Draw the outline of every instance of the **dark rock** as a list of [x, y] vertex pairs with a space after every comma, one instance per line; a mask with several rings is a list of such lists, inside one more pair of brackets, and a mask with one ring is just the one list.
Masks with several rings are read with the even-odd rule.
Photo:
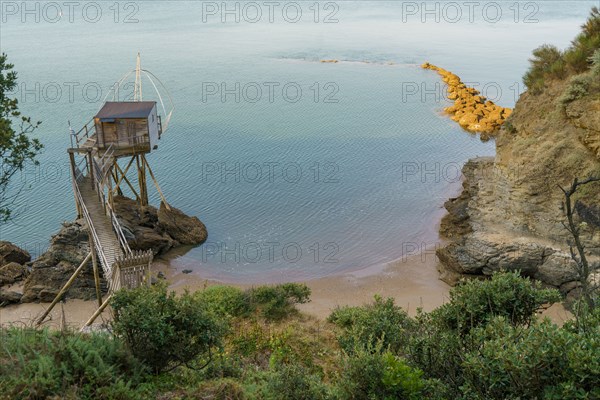
[[[82, 219], [74, 222], [64, 223], [60, 231], [52, 237], [49, 249], [31, 264], [31, 271], [24, 283], [23, 303], [38, 301], [52, 301], [57, 293], [64, 285], [85, 258], [89, 252], [88, 234]], [[83, 269], [68, 291], [65, 297], [87, 299], [95, 296], [95, 284], [91, 260]], [[106, 286], [103, 281], [102, 286]]]
[[129, 242], [130, 246], [133, 250], [145, 250], [152, 249], [155, 255], [164, 253], [165, 252], [173, 247], [173, 240], [168, 235], [157, 233], [154, 229], [142, 226], [134, 228], [134, 235], [135, 239], [131, 242]]
[[184, 269], [182, 272], [182, 273], [187, 274], [194, 272], [190, 269]]
[[22, 280], [26, 276], [27, 272], [27, 268], [24, 266], [15, 262], [11, 262], [1, 267], [0, 268], [0, 286], [13, 283], [17, 281]]
[[173, 207], [169, 211], [163, 202], [161, 204], [158, 213], [158, 221], [160, 226], [175, 240], [181, 244], [187, 245], [200, 244], [206, 240], [207, 236], [207, 231], [205, 225], [195, 216], [192, 217], [188, 216], [181, 211]]
[[161, 271], [159, 271], [157, 275], [157, 278], [160, 279], [166, 279], [166, 278], [165, 274]]
[[28, 252], [9, 242], [5, 241], [0, 241], [0, 266], [13, 262], [20, 264], [25, 264], [31, 260], [31, 256]]
[[0, 305], [5, 304], [11, 304], [20, 303], [22, 296], [22, 294], [14, 291], [10, 291], [2, 289], [0, 289]]

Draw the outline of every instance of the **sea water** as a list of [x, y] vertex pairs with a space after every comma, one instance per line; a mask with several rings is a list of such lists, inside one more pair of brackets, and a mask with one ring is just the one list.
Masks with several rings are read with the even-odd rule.
[[[62, 222], [76, 217], [66, 150], [69, 144], [68, 120], [76, 130], [95, 115], [114, 82], [134, 67], [138, 51], [142, 56], [142, 66], [158, 76], [169, 90], [176, 110], [158, 148], [146, 157], [169, 203], [206, 223], [209, 241], [171, 259], [172, 266], [189, 269], [203, 277], [231, 281], [274, 281], [310, 279], [381, 264], [436, 247], [436, 231], [446, 198], [460, 191], [460, 168], [470, 157], [494, 155], [494, 141], [485, 143], [463, 130], [441, 113], [448, 104], [438, 74], [418, 67], [425, 60], [452, 71], [501, 106], [512, 107], [523, 89], [522, 80], [532, 49], [546, 42], [565, 48], [578, 31], [595, 1], [400, 2], [386, 1], [206, 2], [196, 1], [80, 2], [70, 6], [64, 2], [1, 2], [0, 46], [19, 73], [19, 86], [15, 93], [24, 114], [44, 123], [34, 134], [46, 145], [38, 166], [29, 166], [14, 178], [14, 186], [22, 189], [12, 222], [0, 227], [0, 239], [12, 241], [39, 256]], [[155, 96], [148, 82], [143, 88], [145, 100]], [[151, 204], [160, 204], [157, 191], [150, 186]]]

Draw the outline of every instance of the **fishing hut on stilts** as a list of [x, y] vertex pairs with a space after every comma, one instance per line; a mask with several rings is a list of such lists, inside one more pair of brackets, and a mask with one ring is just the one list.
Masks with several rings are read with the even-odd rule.
[[[150, 284], [150, 274], [153, 257], [152, 250], [134, 251], [129, 247], [126, 237], [115, 213], [114, 196], [123, 195], [122, 189], [126, 186], [133, 194], [141, 210], [148, 206], [147, 176], [152, 180], [165, 207], [170, 208], [145, 156], [157, 149], [159, 140], [166, 130], [174, 108], [171, 98], [161, 81], [150, 72], [141, 68], [141, 61], [138, 53], [136, 68], [126, 74], [112, 89], [113, 101], [107, 101], [95, 116], [76, 133], [70, 127], [71, 145], [67, 150], [70, 158], [71, 178], [78, 218], [84, 218], [89, 237], [89, 253], [59, 292], [48, 308], [36, 323], [41, 324], [67, 291], [84, 268], [92, 260], [98, 308], [83, 327], [91, 325], [107, 306], [114, 292], [123, 288], [129, 289]], [[149, 80], [158, 97], [158, 101], [144, 101], [142, 95], [142, 77]], [[135, 73], [134, 94], [126, 101], [119, 101], [119, 94], [133, 73]], [[108, 283], [108, 296], [103, 300], [100, 284], [100, 272]]]

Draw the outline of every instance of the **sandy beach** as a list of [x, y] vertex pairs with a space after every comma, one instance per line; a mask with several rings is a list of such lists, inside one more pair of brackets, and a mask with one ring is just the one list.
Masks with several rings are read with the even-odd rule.
[[[438, 259], [433, 255], [427, 253], [427, 257], [417, 256], [407, 257], [382, 267], [371, 267], [350, 273], [307, 281], [305, 283], [312, 289], [311, 302], [297, 306], [302, 312], [324, 320], [335, 307], [347, 305], [354, 306], [361, 305], [372, 301], [374, 296], [393, 297], [398, 305], [402, 307], [411, 315], [415, 315], [418, 307], [429, 312], [448, 300], [450, 286], [440, 280], [437, 268]], [[43, 325], [53, 328], [60, 328], [63, 324], [75, 328], [80, 328], [96, 310], [98, 302], [73, 299], [56, 305]], [[229, 284], [224, 282], [206, 280], [194, 274], [186, 274], [169, 265], [168, 260], [158, 259], [154, 266], [154, 272], [162, 272], [170, 283], [170, 287], [177, 292], [201, 290], [206, 287], [217, 284]], [[0, 309], [0, 325], [34, 326], [36, 320], [48, 307], [49, 303], [29, 303], [8, 306]], [[558, 303], [544, 311], [542, 315], [550, 317], [553, 321], [560, 324], [569, 318], [569, 313]], [[95, 323], [110, 320], [110, 309], [107, 309]], [[230, 284], [245, 289], [253, 285]]]

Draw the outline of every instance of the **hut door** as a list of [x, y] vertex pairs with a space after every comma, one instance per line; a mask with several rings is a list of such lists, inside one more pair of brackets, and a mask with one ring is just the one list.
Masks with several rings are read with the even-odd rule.
[[129, 139], [129, 144], [132, 145], [138, 144], [137, 143], [136, 131], [135, 127], [136, 125], [134, 121], [128, 121], [127, 124], [127, 135]]
[[104, 144], [107, 148], [110, 144], [117, 142], [118, 140], [117, 134], [117, 130], [115, 124], [116, 123], [110, 123], [104, 122], [102, 127], [104, 138]]

